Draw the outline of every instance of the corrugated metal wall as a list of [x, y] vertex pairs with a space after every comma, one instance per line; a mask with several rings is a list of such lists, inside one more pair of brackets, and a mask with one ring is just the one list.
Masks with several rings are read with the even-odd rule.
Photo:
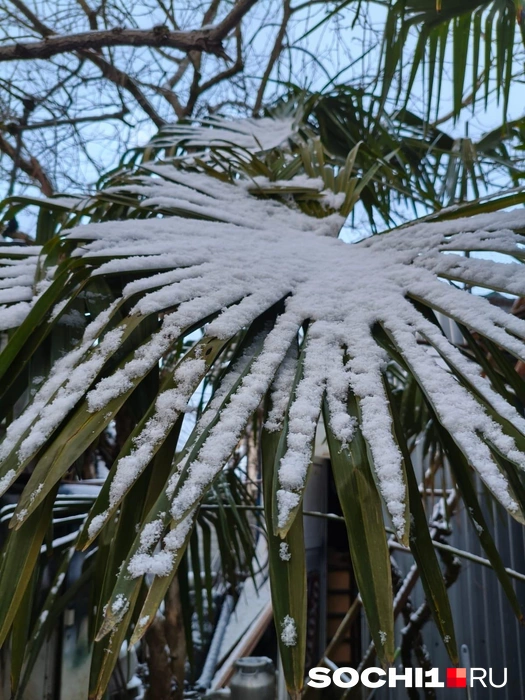
[[[468, 658], [472, 667], [493, 668], [495, 684], [503, 681], [503, 669], [507, 667], [508, 681], [506, 687], [498, 689], [484, 688], [479, 684], [468, 691], [460, 689], [446, 689], [436, 691], [438, 700], [462, 699], [477, 700], [520, 700], [525, 697], [525, 628], [519, 624], [492, 570], [478, 564], [463, 559], [461, 572], [457, 581], [449, 590], [458, 644], [468, 654], [463, 656], [461, 665], [468, 666]], [[525, 574], [525, 528], [510, 517], [492, 502], [488, 502], [482, 488], [478, 486], [478, 493], [495, 540], [505, 565]], [[460, 508], [454, 519], [453, 533], [448, 544], [484, 557], [477, 537], [464, 509]], [[435, 667], [440, 669], [440, 681], [445, 679], [445, 669], [451, 664], [433, 622], [429, 622], [423, 629], [423, 637]], [[407, 699], [406, 690], [401, 687], [396, 689], [379, 689], [373, 697], [379, 700], [396, 700]], [[396, 552], [396, 559], [405, 573], [413, 562], [409, 555]], [[523, 608], [525, 610], [525, 582], [515, 581], [515, 588]], [[413, 602], [417, 604], [423, 601], [421, 586], [417, 586], [412, 596]], [[424, 697], [422, 689], [419, 696]]]

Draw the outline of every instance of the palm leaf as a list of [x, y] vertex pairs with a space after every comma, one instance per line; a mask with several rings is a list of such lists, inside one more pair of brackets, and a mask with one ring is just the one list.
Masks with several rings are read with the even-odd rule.
[[[522, 22], [522, 9], [518, 0], [514, 3], [503, 0], [484, 1], [476, 0], [440, 2], [433, 0], [410, 0], [402, 3], [390, 3], [384, 33], [384, 60], [385, 78], [382, 83], [382, 105], [386, 103], [395, 77], [399, 82], [399, 92], [406, 104], [410, 97], [415, 75], [418, 69], [426, 69], [428, 102], [427, 110], [430, 115], [432, 95], [438, 93], [438, 106], [445, 69], [447, 43], [452, 42], [452, 81], [453, 117], [458, 117], [463, 108], [464, 91], [469, 57], [469, 40], [471, 36], [474, 44], [472, 78], [469, 88], [472, 96], [468, 101], [475, 105], [477, 91], [481, 82], [485, 83], [485, 104], [488, 97], [489, 86], [494, 80], [497, 97], [503, 96], [503, 113], [506, 118], [514, 56], [513, 50], [516, 34], [521, 26], [521, 35], [525, 41]], [[405, 54], [410, 43], [407, 39], [414, 32], [419, 37], [411, 60], [407, 61]], [[405, 82], [402, 66], [407, 63], [411, 65], [411, 78]], [[404, 81], [409, 89], [404, 89]], [[440, 47], [439, 56], [437, 49], [439, 43]]]
[[[496, 498], [517, 520], [524, 520], [517, 478], [525, 466], [525, 421], [508, 395], [507, 381], [493, 383], [449, 341], [432, 317], [435, 310], [515, 357], [525, 361], [525, 323], [463, 288], [471, 284], [525, 296], [525, 272], [522, 266], [525, 220], [522, 210], [435, 222], [424, 221], [349, 245], [337, 238], [358, 197], [374, 186], [377, 166], [355, 170], [361, 148], [348, 149], [344, 159], [332, 156], [320, 139], [306, 132], [282, 145], [263, 148], [262, 135], [271, 123], [263, 122], [256, 149], [234, 142], [216, 145], [217, 120], [195, 133], [203, 155], [186, 154], [185, 143], [193, 143], [190, 126], [151, 148], [142, 164], [135, 158], [107, 179], [105, 188], [79, 211], [75, 209], [59, 235], [46, 243], [39, 265], [53, 278], [53, 261], [62, 260], [47, 291], [35, 288], [32, 310], [0, 354], [0, 366], [28, 362], [36, 351], [19, 340], [58, 334], [59, 315], [72, 294], [88, 305], [92, 284], [104, 277], [107, 287], [71, 348], [67, 348], [18, 416], [10, 416], [0, 453], [4, 491], [34, 458], [36, 466], [22, 493], [9, 542], [26, 541], [23, 560], [15, 562], [8, 542], [8, 564], [26, 578], [36, 561], [34, 538], [45, 526], [44, 508], [56, 484], [81, 455], [90, 452], [111, 421], [126, 411], [135, 416], [130, 436], [114, 462], [108, 483], [90, 514], [79, 546], [108, 537], [117, 517], [136, 524], [137, 533], [126, 525], [122, 546], [112, 552], [110, 569], [120, 574], [99, 587], [99, 640], [111, 632], [115, 644], [133, 627], [134, 641], [144, 633], [180, 564], [204, 500], [217, 483], [253, 416], [265, 402], [271, 406], [264, 435], [271, 444], [264, 478], [277, 628], [285, 621], [283, 656], [290, 690], [300, 692], [304, 636], [302, 597], [292, 600], [288, 567], [276, 555], [280, 537], [290, 546], [301, 579], [301, 504], [311, 460], [311, 446], [323, 402], [335, 476], [350, 535], [352, 554], [376, 648], [386, 662], [393, 658], [393, 617], [381, 499], [400, 542], [407, 542], [410, 533], [407, 479], [405, 447], [391, 416], [398, 406], [383, 384], [386, 363], [393, 360], [424, 396], [439, 428], [466, 462], [476, 470]], [[433, 612], [443, 611], [442, 635], [453, 636], [437, 569], [429, 563], [423, 573]], [[191, 412], [191, 395], [204, 379], [211, 395], [203, 395], [184, 446], [173, 453], [181, 415]], [[92, 691], [100, 696], [111, 668], [101, 656], [92, 671]], [[139, 509], [130, 508], [142, 478], [162, 474]], [[468, 252], [495, 252], [515, 259], [511, 265], [464, 255]], [[4, 636], [21, 601], [23, 589], [3, 611]], [[55, 284], [59, 274], [72, 268], [79, 273], [72, 286]], [[246, 135], [245, 130], [228, 122], [224, 131]], [[151, 448], [137, 466], [137, 452]], [[141, 597], [146, 574], [154, 576]], [[422, 539], [416, 556], [430, 547]], [[10, 306], [0, 310], [0, 320], [10, 314]], [[246, 545], [235, 539], [238, 557]], [[42, 527], [35, 531], [34, 518], [42, 517]], [[136, 402], [139, 391], [149, 399]], [[368, 554], [362, 542], [373, 542]], [[80, 224], [77, 215], [92, 219]]]

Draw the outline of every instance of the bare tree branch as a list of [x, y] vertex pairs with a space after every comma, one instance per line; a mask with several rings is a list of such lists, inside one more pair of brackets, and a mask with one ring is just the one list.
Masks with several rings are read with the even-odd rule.
[[[188, 99], [184, 112], [184, 116], [188, 116], [192, 113], [200, 93], [200, 86], [202, 59], [202, 52], [189, 52], [187, 56], [188, 60], [193, 66], [193, 76]], [[205, 28], [215, 20], [220, 4], [221, 0], [212, 0], [205, 14], [204, 14], [201, 28]]]
[[199, 94], [201, 95], [210, 88], [222, 81], [229, 79], [243, 70], [244, 64], [242, 54], [242, 38], [240, 24], [236, 29], [237, 48], [236, 59], [235, 63], [230, 67], [219, 73], [200, 85]]
[[78, 5], [82, 8], [86, 15], [87, 16], [90, 27], [91, 30], [96, 31], [98, 30], [97, 11], [90, 8], [86, 1], [87, 0], [77, 0]]
[[24, 131], [84, 123], [90, 123], [117, 119], [121, 119], [130, 111], [124, 108], [117, 112], [97, 114], [98, 115], [87, 115], [83, 117], [76, 117], [61, 119], [53, 119], [34, 123], [20, 124], [13, 122], [8, 123], [5, 128], [9, 133], [14, 134], [20, 131]]
[[241, 20], [252, 7], [256, 4], [257, 0], [239, 0], [232, 10], [213, 30], [213, 32], [216, 38], [224, 39], [236, 26], [238, 26]]
[[101, 71], [105, 78], [124, 89], [132, 95], [143, 110], [151, 119], [155, 125], [159, 128], [165, 125], [165, 120], [161, 118], [135, 82], [129, 75], [104, 59], [102, 56], [91, 51], [80, 51], [78, 54], [94, 63]]
[[188, 56], [186, 56], [181, 61], [177, 70], [173, 75], [167, 82], [167, 86], [172, 89], [182, 78], [191, 63]]
[[[159, 128], [163, 126], [165, 122], [158, 114], [132, 78], [126, 73], [107, 61], [103, 56], [92, 51], [82, 49], [76, 52], [79, 57], [85, 59], [89, 60], [96, 65], [101, 71], [104, 77], [119, 87], [123, 88], [132, 95], [143, 110], [152, 120], [155, 125]], [[30, 20], [36, 30], [45, 37], [44, 44], [54, 34], [52, 29], [48, 27], [20, 0], [11, 0], [16, 7]]]
[[[16, 135], [16, 146], [14, 152], [13, 163], [10, 180], [7, 196], [13, 195], [18, 170], [20, 163], [22, 144], [22, 134], [20, 130]], [[20, 119], [20, 125], [25, 125], [30, 115], [35, 108], [36, 104], [32, 98], [25, 98], [22, 100], [23, 106], [23, 113]]]
[[284, 38], [286, 34], [288, 23], [292, 14], [291, 4], [291, 0], [286, 0], [283, 4], [283, 17], [272, 51], [259, 87], [253, 111], [254, 115], [260, 111], [266, 87], [268, 81], [274, 66], [281, 53]]
[[[199, 85], [200, 77], [201, 53], [193, 52], [186, 55], [179, 65], [177, 70], [164, 86], [149, 86], [156, 92], [164, 97], [170, 104], [173, 108], [178, 118], [181, 119], [189, 115], [200, 92]], [[190, 65], [193, 65], [194, 73], [190, 93], [186, 107], [182, 105], [177, 95], [173, 92], [173, 88], [181, 81]], [[202, 19], [202, 28], [213, 22], [217, 14], [221, 0], [212, 0]], [[191, 108], [187, 107], [191, 104]]]
[[170, 31], [167, 26], [157, 26], [150, 29], [127, 29], [120, 27], [106, 30], [83, 32], [61, 36], [46, 31], [44, 40], [33, 42], [17, 42], [0, 48], [0, 61], [40, 59], [45, 59], [60, 54], [90, 50], [97, 51], [107, 47], [127, 46], [140, 47], [166, 47], [179, 50], [185, 53], [193, 51], [210, 53], [228, 59], [221, 42], [258, 0], [240, 0], [224, 20], [214, 27], [197, 29], [192, 31]]
[[32, 26], [43, 36], [47, 37], [52, 35], [53, 31], [49, 28], [20, 0], [11, 0], [11, 3], [30, 21]]
[[28, 159], [23, 158], [9, 142], [3, 138], [0, 133], [0, 150], [14, 161], [18, 163], [18, 167], [30, 177], [39, 183], [43, 194], [46, 196], [51, 196], [54, 190], [50, 180], [45, 173], [41, 165], [35, 158], [31, 157]]
[[186, 52], [193, 51], [206, 52], [221, 56], [226, 57], [221, 41], [215, 38], [210, 30], [196, 30], [187, 32], [171, 31], [165, 26], [157, 26], [147, 30], [116, 27], [109, 30], [92, 31], [60, 36], [51, 36], [43, 41], [30, 42], [24, 43], [18, 42], [0, 48], [0, 61], [42, 59], [46, 59], [59, 54], [83, 51], [88, 49], [98, 51], [103, 48], [123, 46], [144, 47], [166, 47]]
[[178, 118], [181, 119], [185, 117], [185, 111], [176, 93], [170, 88], [150, 83], [143, 83], [143, 85], [146, 85], [156, 93], [160, 95], [165, 98], [168, 103], [170, 104]]
[[[61, 0], [59, 13], [48, 12], [50, 5], [26, 0], [0, 0], [0, 51], [12, 56], [28, 47], [30, 60], [4, 62], [5, 74], [0, 81], [0, 110], [4, 138], [15, 148], [19, 136], [23, 134], [22, 154], [28, 164], [31, 156], [45, 168], [47, 179], [60, 189], [69, 188], [85, 192], [125, 149], [144, 143], [160, 128], [172, 121], [213, 114], [226, 109], [247, 116], [263, 107], [272, 77], [286, 70], [290, 83], [302, 86], [311, 61], [312, 74], [334, 60], [346, 59], [348, 51], [344, 41], [314, 56], [302, 47], [302, 36], [317, 17], [298, 17], [291, 5], [305, 0], [202, 0], [152, 0], [138, 5], [121, 0]], [[2, 162], [5, 195], [17, 170], [19, 179], [13, 191], [23, 191], [29, 179], [7, 154]], [[36, 105], [30, 119], [23, 120], [23, 99], [33, 99]], [[291, 47], [306, 51], [304, 61], [292, 61]], [[206, 53], [205, 48], [223, 46], [221, 54]], [[226, 51], [232, 60], [223, 65]], [[70, 53], [56, 53], [60, 50], [76, 48]], [[275, 90], [284, 95], [285, 84]], [[297, 42], [295, 28], [301, 26]], [[171, 48], [174, 44], [190, 51]], [[40, 56], [52, 56], [41, 61]]]

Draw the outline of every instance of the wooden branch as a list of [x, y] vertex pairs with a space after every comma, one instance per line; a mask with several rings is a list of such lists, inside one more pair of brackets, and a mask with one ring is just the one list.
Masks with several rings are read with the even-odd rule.
[[190, 64], [189, 56], [185, 56], [180, 62], [177, 70], [170, 79], [166, 83], [167, 88], [173, 89], [174, 86], [181, 80]]
[[173, 676], [170, 663], [170, 650], [166, 638], [164, 617], [158, 612], [156, 617], [149, 627], [145, 636], [148, 652], [147, 661], [149, 672], [149, 684], [148, 697], [152, 700], [155, 698], [161, 698], [164, 700], [175, 700], [175, 690], [173, 682]]
[[186, 117], [191, 115], [197, 100], [200, 94], [200, 84], [201, 74], [200, 70], [201, 60], [201, 54], [194, 54], [195, 58], [193, 62], [193, 75], [188, 98], [186, 105], [184, 108], [184, 116]]
[[170, 31], [166, 26], [158, 26], [148, 30], [134, 29], [127, 29], [120, 27], [107, 30], [82, 32], [68, 35], [54, 35], [42, 41], [30, 42], [17, 42], [0, 48], [0, 61], [42, 59], [47, 59], [56, 55], [87, 50], [98, 51], [104, 48], [122, 46], [145, 47], [166, 47], [179, 50], [185, 53], [192, 51], [206, 52], [217, 55], [225, 56], [221, 41], [213, 37], [210, 30], [197, 30], [188, 32]]
[[[192, 94], [196, 98], [195, 94], [200, 78], [200, 72], [201, 58], [202, 54], [193, 52], [186, 55], [179, 63], [178, 69], [175, 73], [167, 82], [165, 86], [152, 87], [155, 91], [164, 96], [167, 101], [171, 104], [178, 118], [182, 119], [188, 116], [188, 106], [183, 107], [177, 95], [173, 92], [173, 88], [183, 77], [190, 65], [194, 66], [194, 73], [192, 81], [192, 90], [188, 102], [192, 102]], [[201, 29], [205, 28], [215, 20], [220, 4], [221, 0], [212, 0], [203, 17]]]
[[199, 90], [199, 94], [201, 95], [206, 91], [215, 85], [227, 79], [232, 77], [242, 71], [244, 67], [244, 63], [242, 53], [242, 35], [240, 25], [235, 30], [237, 50], [235, 63], [228, 68], [212, 77], [207, 81], [201, 84]]
[[[228, 59], [223, 47], [222, 41], [258, 0], [240, 0], [223, 20], [214, 27], [206, 27], [189, 31], [170, 31], [167, 26], [157, 26], [150, 29], [129, 29], [118, 27], [107, 30], [80, 32], [68, 35], [57, 35], [46, 29], [45, 34], [42, 30], [44, 24], [32, 13], [31, 21], [45, 37], [43, 41], [25, 42], [16, 42], [0, 47], [0, 61], [42, 59], [65, 53], [92, 51], [99, 51], [103, 48], [122, 46], [147, 47], [157, 48], [162, 47], [175, 49], [187, 53], [193, 51], [209, 53]], [[21, 3], [15, 1], [15, 5], [20, 9]], [[27, 7], [23, 12], [27, 16]]]
[[53, 35], [53, 31], [49, 28], [33, 13], [31, 9], [26, 6], [21, 0], [11, 0], [11, 3], [30, 21], [33, 26], [41, 35], [45, 37]]
[[[159, 128], [165, 125], [165, 121], [161, 118], [137, 85], [131, 77], [123, 71], [107, 61], [102, 55], [89, 50], [79, 50], [75, 54], [82, 59], [91, 61], [101, 70], [102, 74], [107, 80], [124, 89], [132, 95], [146, 114], [150, 117], [155, 125]], [[53, 30], [42, 22], [22, 0], [10, 0], [24, 16], [30, 21], [33, 26], [44, 38], [44, 43], [55, 36]]]
[[90, 8], [86, 1], [87, 0], [77, 0], [78, 5], [79, 5], [87, 16], [90, 27], [91, 30], [96, 31], [98, 30], [97, 15], [97, 11]]
[[125, 115], [129, 113], [128, 109], [124, 108], [117, 112], [101, 114], [90, 116], [76, 117], [60, 119], [51, 119], [39, 122], [25, 124], [13, 122], [6, 124], [5, 129], [11, 134], [15, 134], [20, 131], [35, 130], [45, 128], [56, 127], [68, 125], [73, 125], [81, 123], [88, 123], [118, 119], [122, 119]]
[[148, 87], [155, 92], [165, 98], [168, 103], [170, 104], [178, 118], [180, 119], [184, 118], [185, 114], [183, 106], [182, 106], [176, 93], [172, 90], [166, 87], [157, 85], [150, 83], [141, 83]]
[[[15, 134], [16, 138], [16, 145], [14, 149], [14, 155], [11, 156], [13, 163], [7, 195], [8, 197], [13, 194], [21, 156], [22, 144], [22, 132], [20, 131]], [[29, 116], [34, 110], [36, 106], [35, 101], [31, 98], [27, 98], [22, 99], [23, 109], [23, 113], [19, 121], [20, 125], [23, 125], [27, 123]]]
[[38, 182], [43, 194], [48, 197], [52, 196], [54, 190], [50, 181], [39, 162], [33, 157], [26, 159], [17, 154], [16, 149], [6, 140], [0, 135], [0, 150], [15, 162], [16, 161], [19, 168], [30, 177]]
[[216, 35], [222, 39], [226, 37], [235, 27], [239, 25], [241, 20], [252, 7], [256, 4], [257, 0], [239, 0], [228, 15], [213, 29]]
[[132, 95], [143, 110], [152, 120], [155, 125], [160, 128], [166, 124], [165, 120], [160, 117], [149, 101], [135, 82], [129, 75], [106, 60], [102, 55], [87, 51], [79, 51], [78, 55], [89, 60], [96, 65], [101, 71], [104, 77], [119, 87], [123, 88]]
[[259, 87], [253, 111], [253, 115], [257, 115], [261, 108], [265, 90], [272, 71], [275, 64], [281, 53], [284, 38], [286, 34], [287, 27], [292, 13], [291, 4], [291, 0], [286, 0], [283, 4], [283, 18], [267, 65]]
[[[192, 113], [197, 100], [200, 94], [200, 86], [202, 59], [202, 52], [191, 52], [187, 54], [188, 64], [193, 65], [193, 75], [188, 98], [184, 111], [184, 116], [190, 116]], [[203, 17], [201, 29], [205, 29], [214, 22], [222, 0], [212, 0], [208, 8]]]
[[244, 66], [242, 58], [235, 62], [232, 66], [217, 74], [205, 82], [200, 85], [199, 94], [202, 94], [209, 89], [215, 85], [236, 75], [243, 70]]

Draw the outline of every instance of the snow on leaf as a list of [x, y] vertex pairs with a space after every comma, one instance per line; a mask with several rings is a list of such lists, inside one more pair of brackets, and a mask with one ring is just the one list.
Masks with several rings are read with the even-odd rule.
[[[9, 425], [0, 448], [0, 464], [14, 451], [18, 453], [19, 466], [23, 465], [32, 453], [40, 447], [82, 396], [102, 366], [108, 354], [118, 348], [122, 333], [121, 329], [117, 328], [107, 333], [97, 347], [93, 349], [94, 342], [107, 322], [117, 302], [111, 305], [86, 327], [82, 339], [77, 347], [56, 361], [48, 378], [35, 394], [32, 401], [22, 414]], [[10, 485], [4, 481], [5, 488]]]
[[155, 449], [167, 435], [180, 414], [187, 409], [188, 402], [196, 388], [204, 371], [205, 363], [203, 359], [190, 359], [177, 368], [174, 374], [174, 378], [177, 383], [176, 388], [165, 390], [159, 394], [156, 401], [154, 414], [149, 418], [140, 434], [133, 439], [133, 447], [131, 452], [117, 461], [114, 476], [112, 480], [109, 492], [109, 504], [110, 508], [94, 517], [88, 528], [89, 537], [93, 537], [100, 531], [112, 510], [151, 460]]
[[[289, 420], [285, 453], [279, 466], [278, 519], [282, 525], [301, 501], [321, 402], [326, 393], [332, 430], [344, 445], [351, 441], [355, 425], [345, 408], [349, 389], [355, 394], [363, 434], [368, 444], [379, 488], [399, 536], [404, 534], [405, 490], [401, 456], [393, 436], [389, 406], [383, 384], [387, 354], [376, 342], [373, 329], [381, 325], [413, 372], [442, 423], [497, 498], [516, 517], [520, 512], [508, 483], [492, 456], [490, 445], [523, 468], [525, 456], [468, 388], [456, 380], [446, 364], [457, 369], [495, 409], [525, 435], [525, 422], [413, 304], [422, 303], [465, 325], [519, 358], [525, 359], [525, 322], [461, 288], [462, 284], [482, 284], [525, 296], [525, 269], [521, 263], [506, 265], [490, 260], [476, 260], [449, 254], [466, 250], [497, 251], [521, 260], [523, 256], [525, 216], [520, 210], [436, 223], [420, 223], [350, 245], [336, 238], [345, 220], [335, 212], [319, 219], [306, 215], [293, 203], [254, 196], [242, 176], [230, 182], [198, 172], [181, 170], [168, 163], [146, 166], [154, 176], [142, 175], [117, 190], [139, 196], [138, 206], [162, 211], [165, 216], [134, 221], [110, 221], [77, 226], [67, 234], [68, 243], [80, 242], [72, 254], [94, 268], [92, 274], [133, 273], [134, 279], [123, 289], [124, 297], [134, 296], [130, 316], [161, 315], [161, 326], [123, 365], [97, 382], [87, 395], [90, 411], [105, 411], [107, 403], [124, 392], [158, 363], [187, 329], [200, 325], [209, 336], [230, 339], [279, 302], [283, 305], [263, 344], [213, 425], [213, 400], [196, 430], [212, 425], [182, 478], [170, 481], [171, 514], [176, 525], [185, 521], [232, 453], [248, 420], [272, 385], [274, 407], [268, 418], [268, 429], [279, 430], [286, 410]], [[86, 340], [56, 364], [57, 375], [46, 381], [24, 413], [9, 426], [1, 454], [6, 457], [29, 428], [33, 428], [19, 447], [20, 460], [34, 453], [92, 384], [108, 353], [119, 342], [118, 331], [110, 331], [88, 358]], [[141, 449], [147, 451], [151, 432], [157, 435], [157, 417], [138, 435], [130, 462], [119, 465], [119, 483], [129, 482]], [[153, 560], [135, 560], [134, 571], [161, 571], [174, 558], [169, 536]], [[287, 401], [295, 369], [294, 349], [299, 331], [308, 324], [302, 374], [291, 402]], [[187, 397], [166, 395], [158, 400], [175, 403]], [[420, 342], [423, 337], [438, 351], [438, 358]], [[226, 373], [224, 386], [235, 387], [235, 380]], [[298, 175], [297, 184], [306, 185], [309, 179]]]
[[167, 576], [172, 570], [175, 559], [180, 552], [194, 523], [194, 513], [191, 513], [164, 537], [164, 548], [159, 551], [151, 552], [159, 540], [164, 529], [164, 525], [161, 520], [155, 521], [145, 526], [146, 535], [141, 534], [141, 546], [128, 563], [128, 571], [132, 578], [136, 578], [148, 573], [159, 576]]
[[111, 607], [111, 611], [119, 620], [123, 618], [129, 608], [130, 603], [128, 599], [123, 595], [119, 594], [115, 599]]
[[38, 258], [41, 251], [41, 246], [3, 246], [0, 242], [0, 331], [16, 328], [22, 323], [36, 300], [33, 289], [37, 270]]
[[281, 542], [279, 546], [279, 555], [281, 560], [286, 562], [291, 560], [291, 554], [289, 545], [285, 542]]
[[295, 620], [287, 614], [281, 623], [281, 640], [285, 646], [292, 647], [297, 644], [297, 630]]
[[294, 136], [296, 130], [293, 119], [284, 117], [277, 119], [268, 117], [255, 119], [250, 118], [240, 119], [233, 121], [218, 117], [209, 117], [201, 122], [202, 126], [178, 124], [167, 126], [162, 131], [151, 143], [156, 147], [162, 145], [168, 147], [183, 144], [188, 148], [208, 148], [212, 146], [219, 146], [232, 145], [251, 152], [259, 152], [278, 147]]

